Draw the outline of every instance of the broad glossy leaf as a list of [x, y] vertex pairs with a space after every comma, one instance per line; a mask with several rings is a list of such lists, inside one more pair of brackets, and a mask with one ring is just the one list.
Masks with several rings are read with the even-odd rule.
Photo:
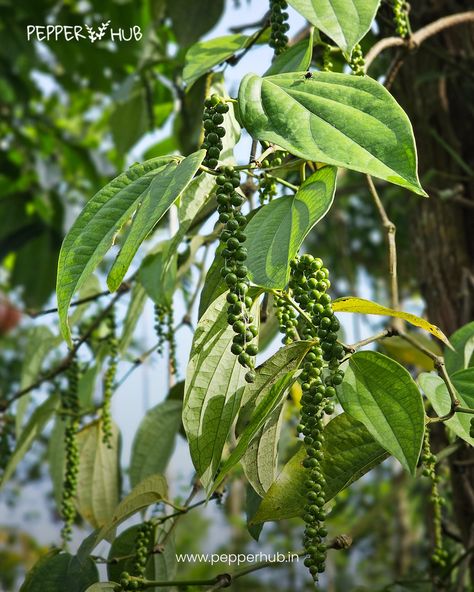
[[363, 38], [370, 28], [379, 7], [380, 0], [352, 0], [348, 2], [344, 0], [288, 0], [288, 3], [292, 6], [311, 23], [333, 40], [344, 52], [351, 53], [355, 45]]
[[221, 253], [223, 249], [222, 245], [219, 245], [216, 250], [213, 262], [212, 263], [207, 272], [203, 288], [200, 297], [198, 313], [199, 320], [217, 298], [227, 291], [227, 287], [222, 277], [221, 272], [224, 262]]
[[47, 458], [49, 467], [49, 471], [53, 487], [53, 494], [57, 506], [59, 509], [62, 499], [64, 473], [65, 445], [64, 443], [65, 421], [57, 415], [49, 438]]
[[103, 258], [113, 243], [114, 237], [131, 216], [146, 193], [153, 179], [162, 168], [177, 157], [165, 156], [148, 161], [142, 164], [136, 164], [108, 184], [91, 198], [64, 239], [58, 262], [57, 295], [61, 334], [70, 343], [70, 331], [67, 318], [68, 309], [73, 295], [85, 282]]
[[[442, 416], [448, 414], [451, 409], [451, 400], [445, 383], [438, 375], [431, 373], [423, 373], [418, 376], [418, 381], [421, 387], [434, 409], [438, 416]], [[451, 380], [457, 392], [457, 396], [463, 407], [474, 409], [474, 367], [456, 372], [451, 376]], [[467, 442], [474, 447], [474, 439], [470, 435], [470, 422], [472, 415], [461, 413], [455, 413], [453, 417], [444, 422], [455, 434]]]
[[426, 195], [420, 185], [417, 175], [417, 156], [411, 125], [407, 116], [395, 100], [383, 86], [371, 78], [330, 72], [316, 72], [307, 80], [302, 72], [275, 75], [262, 78], [254, 74], [247, 74], [242, 81], [239, 90], [239, 107], [242, 123], [254, 138], [275, 143], [298, 157], [363, 172], [409, 189], [421, 195]]
[[20, 589], [20, 592], [62, 592], [66, 590], [69, 592], [83, 592], [93, 584], [98, 581], [98, 573], [97, 568], [93, 560], [89, 558], [82, 562], [68, 553], [60, 553], [56, 550], [50, 552], [39, 560], [28, 573], [24, 582]]
[[212, 29], [221, 16], [224, 8], [224, 0], [214, 0], [210, 2], [207, 0], [193, 0], [193, 3], [188, 0], [174, 0], [166, 3], [167, 14], [171, 17], [174, 32], [176, 35], [178, 43], [182, 46], [188, 46], [195, 42], [211, 29]]
[[113, 592], [118, 585], [117, 583], [113, 582], [98, 582], [87, 588], [86, 592]]
[[281, 403], [284, 395], [296, 378], [294, 371], [287, 373], [276, 381], [266, 393], [262, 396], [261, 401], [257, 404], [249, 422], [238, 439], [237, 444], [228, 458], [224, 463], [220, 471], [213, 484], [211, 491], [215, 491], [225, 478], [228, 473], [239, 461], [245, 453], [253, 438], [264, 425], [266, 420], [275, 410]]
[[474, 365], [474, 321], [465, 325], [456, 331], [450, 338], [450, 341], [455, 351], [446, 348], [444, 353], [445, 357], [446, 368], [449, 374], [453, 374], [455, 372]]
[[251, 280], [257, 285], [267, 288], [284, 288], [288, 282], [289, 272], [289, 261], [294, 258], [308, 233], [327, 212], [332, 204], [336, 186], [336, 177], [337, 169], [333, 167], [323, 167], [308, 178], [296, 193], [276, 199], [260, 208], [250, 221], [246, 228], [248, 256], [247, 264]]
[[[326, 479], [326, 497], [328, 501], [388, 457], [387, 453], [372, 437], [366, 428], [358, 421], [343, 413], [329, 422], [325, 428], [324, 455], [322, 469]], [[304, 494], [307, 471], [301, 464], [306, 456], [305, 450], [302, 445], [294, 456], [290, 459], [268, 491], [261, 504], [252, 522], [257, 523], [272, 520], [277, 520], [303, 515], [306, 502]]]
[[79, 514], [95, 528], [100, 528], [110, 520], [119, 501], [120, 470], [119, 465], [119, 432], [116, 426], [112, 423], [111, 449], [103, 441], [103, 432], [101, 422], [97, 421], [85, 427], [78, 433], [79, 463], [78, 482], [76, 500], [76, 504]]
[[[219, 161], [226, 164], [235, 164], [234, 152], [234, 148], [240, 138], [241, 128], [236, 116], [236, 110], [235, 103], [231, 102], [229, 104], [229, 111], [225, 114], [222, 126], [225, 129], [226, 133], [222, 140], [223, 147], [220, 154]], [[220, 96], [226, 98], [230, 98], [224, 83], [224, 77], [222, 73], [213, 74], [211, 87], [209, 93], [216, 93]]]
[[178, 164], [171, 163], [153, 179], [148, 190], [145, 194], [131, 225], [130, 231], [125, 238], [120, 251], [108, 275], [107, 283], [111, 291], [115, 291], [120, 285], [139, 247], [175, 201], [190, 183], [198, 169], [205, 155], [205, 150], [200, 150], [187, 157]]
[[[239, 364], [236, 356], [230, 350], [234, 334], [232, 327], [227, 324], [227, 311], [226, 294], [222, 294], [210, 306], [200, 319], [194, 335], [190, 359], [187, 367], [183, 411], [183, 423], [187, 436], [194, 465], [205, 487], [210, 485], [220, 462], [223, 448], [231, 426], [239, 410], [243, 390], [245, 383], [244, 377], [247, 370]], [[257, 318], [258, 299], [256, 297], [251, 314]]]
[[166, 400], [148, 411], [142, 421], [135, 435], [132, 447], [129, 474], [132, 487], [136, 485], [148, 476], [158, 473], [164, 473], [174, 448], [176, 436], [181, 423], [182, 402], [174, 400]]
[[363, 423], [372, 436], [388, 451], [396, 457], [407, 470], [414, 475], [423, 440], [425, 414], [421, 395], [417, 386], [406, 369], [392, 359], [374, 351], [365, 351], [354, 354], [346, 364], [344, 380], [338, 389], [338, 398], [345, 411], [355, 419]]
[[159, 473], [146, 478], [133, 488], [131, 492], [122, 500], [116, 508], [110, 521], [97, 533], [96, 544], [105, 538], [109, 537], [116, 527], [128, 518], [137, 512], [151, 505], [159, 502], [166, 498], [167, 492], [167, 485], [165, 477]]
[[449, 346], [450, 344], [449, 340], [439, 328], [425, 320], [413, 314], [388, 308], [377, 303], [357, 297], [345, 297], [334, 300], [332, 305], [335, 312], [344, 312], [396, 317], [404, 320], [415, 326], [419, 327], [428, 332]]
[[307, 38], [302, 40], [286, 49], [284, 52], [276, 56], [269, 69], [265, 72], [264, 76], [266, 76], [288, 72], [301, 72], [309, 69], [311, 64], [313, 49], [313, 29], [311, 29], [310, 34]]
[[187, 84], [188, 88], [199, 78], [210, 70], [215, 66], [224, 62], [240, 50], [244, 49], [248, 43], [250, 38], [248, 36], [240, 34], [233, 34], [199, 42], [190, 47], [185, 56], [185, 64], [183, 72], [183, 81]]
[[[171, 305], [173, 296], [176, 285], [177, 263], [178, 254], [177, 249], [171, 249], [170, 241], [164, 241], [157, 246], [156, 250], [145, 257], [139, 269], [139, 279], [147, 294], [155, 304]], [[165, 265], [167, 268], [165, 272]]]
[[43, 403], [36, 408], [24, 427], [16, 443], [16, 445], [8, 461], [0, 481], [0, 490], [11, 477], [17, 466], [33, 443], [42, 433], [46, 425], [52, 417], [59, 403], [59, 398], [57, 394], [52, 394]]

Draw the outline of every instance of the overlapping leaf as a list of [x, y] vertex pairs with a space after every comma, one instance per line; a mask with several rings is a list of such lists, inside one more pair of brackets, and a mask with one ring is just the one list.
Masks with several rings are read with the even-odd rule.
[[[236, 357], [230, 350], [234, 334], [232, 327], [227, 324], [227, 312], [226, 295], [222, 294], [210, 306], [199, 321], [193, 340], [191, 357], [187, 368], [183, 412], [183, 423], [187, 436], [193, 463], [206, 488], [210, 485], [220, 462], [223, 448], [231, 426], [239, 409], [243, 391], [245, 370], [239, 363]], [[256, 316], [258, 297], [254, 303], [252, 315]]]
[[336, 185], [336, 169], [332, 167], [323, 167], [308, 178], [294, 195], [284, 196], [265, 205], [257, 211], [246, 227], [249, 274], [254, 284], [268, 288], [285, 288], [289, 274], [289, 261], [296, 255], [306, 236], [317, 222], [327, 213], [333, 201]]
[[114, 237], [130, 217], [149, 188], [153, 179], [170, 161], [177, 161], [176, 157], [165, 156], [150, 160], [142, 164], [135, 164], [108, 184], [91, 198], [76, 220], [63, 242], [58, 263], [57, 296], [61, 331], [66, 340], [70, 341], [70, 332], [67, 320], [68, 307], [75, 292], [81, 287], [103, 258], [113, 243]]
[[[322, 469], [326, 479], [326, 500], [330, 500], [342, 490], [358, 479], [389, 456], [386, 452], [372, 437], [366, 428], [358, 421], [343, 413], [329, 422], [324, 431], [324, 457]], [[302, 464], [306, 454], [304, 447], [301, 447], [283, 468], [277, 479], [269, 489], [251, 523], [257, 523], [299, 516], [303, 514], [306, 501], [304, 496], [307, 471]]]
[[239, 109], [243, 124], [254, 138], [275, 143], [295, 155], [304, 159], [344, 167], [369, 174], [409, 189], [421, 195], [426, 195], [419, 183], [417, 172], [417, 156], [411, 125], [407, 116], [395, 100], [383, 86], [371, 78], [326, 72], [314, 72], [311, 79], [306, 79], [303, 73], [287, 73], [262, 78], [254, 74], [247, 74], [242, 81], [239, 90]]

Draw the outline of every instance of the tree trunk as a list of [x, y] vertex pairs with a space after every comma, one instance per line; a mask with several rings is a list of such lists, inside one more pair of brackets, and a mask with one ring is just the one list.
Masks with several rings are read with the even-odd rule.
[[[410, 215], [410, 231], [412, 236], [414, 268], [413, 273], [426, 304], [427, 317], [449, 334], [474, 318], [474, 124], [473, 98], [474, 94], [474, 25], [464, 24], [446, 30], [426, 41], [416, 50], [403, 57], [403, 63], [393, 84], [391, 91], [407, 112], [413, 124], [418, 148], [420, 177], [431, 199], [419, 199]], [[473, 545], [474, 503], [474, 464], [466, 465], [466, 461], [474, 461], [473, 449], [466, 445], [450, 458], [454, 514], [466, 550]], [[410, 20], [414, 31], [444, 16], [473, 9], [471, 0], [428, 0], [413, 3]], [[474, 582], [474, 554], [471, 554], [471, 577]]]

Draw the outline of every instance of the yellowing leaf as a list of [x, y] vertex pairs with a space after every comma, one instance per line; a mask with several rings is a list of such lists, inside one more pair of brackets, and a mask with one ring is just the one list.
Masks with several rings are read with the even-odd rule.
[[427, 331], [450, 347], [452, 347], [447, 337], [439, 328], [425, 320], [413, 314], [389, 308], [368, 300], [356, 297], [344, 297], [338, 299], [333, 302], [333, 308], [334, 312], [343, 312], [367, 314], [400, 318], [415, 326], [419, 327]]

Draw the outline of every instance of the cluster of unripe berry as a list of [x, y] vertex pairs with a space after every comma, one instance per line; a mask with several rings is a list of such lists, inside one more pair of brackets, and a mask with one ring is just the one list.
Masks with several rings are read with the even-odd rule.
[[0, 415], [0, 475], [7, 465], [13, 446], [15, 430], [15, 418], [10, 414], [5, 413]]
[[349, 64], [355, 75], [362, 76], [365, 74], [365, 61], [362, 50], [360, 44], [356, 44], [352, 52]]
[[219, 170], [219, 174], [216, 179], [217, 186], [216, 195], [219, 220], [224, 226], [220, 236], [220, 240], [222, 247], [222, 256], [225, 262], [221, 272], [229, 291], [226, 298], [228, 303], [227, 316], [228, 323], [232, 326], [235, 333], [231, 350], [238, 358], [239, 363], [248, 370], [244, 379], [249, 383], [254, 382], [255, 378], [254, 365], [254, 357], [258, 352], [258, 346], [253, 342], [257, 334], [257, 327], [251, 314], [252, 299], [248, 294], [249, 288], [248, 269], [245, 264], [247, 257], [247, 250], [243, 244], [246, 240], [245, 229], [247, 220], [240, 210], [246, 198], [236, 191], [240, 184], [240, 175], [233, 167], [227, 166]]
[[[326, 546], [324, 540], [327, 535], [325, 524], [325, 478], [320, 466], [323, 459], [324, 427], [323, 416], [334, 413], [335, 386], [341, 384], [344, 374], [339, 368], [340, 361], [344, 356], [344, 347], [337, 342], [337, 335], [340, 325], [332, 310], [331, 299], [327, 291], [330, 286], [329, 273], [320, 259], [307, 254], [294, 259], [291, 263], [291, 275], [289, 283], [288, 297], [283, 296], [275, 301], [281, 330], [285, 334], [284, 343], [288, 344], [298, 338], [313, 340], [315, 344], [305, 357], [300, 378], [302, 391], [301, 404], [301, 421], [296, 430], [302, 435], [307, 455], [302, 464], [307, 469], [306, 492], [304, 547], [306, 552], [305, 564], [316, 582], [325, 568]], [[292, 305], [292, 297], [298, 305]]]
[[471, 438], [474, 438], [474, 417], [472, 417], [470, 421], [470, 428], [469, 433]]
[[395, 26], [397, 34], [402, 38], [409, 37], [408, 7], [408, 3], [404, 0], [393, 0], [393, 10]]
[[106, 318], [106, 324], [109, 331], [107, 338], [109, 349], [109, 359], [108, 366], [105, 372], [103, 380], [103, 394], [102, 417], [102, 440], [110, 449], [111, 445], [112, 429], [111, 402], [114, 391], [118, 360], [118, 341], [116, 333], [116, 326], [115, 309], [112, 308]]
[[425, 432], [422, 455], [421, 459], [423, 464], [423, 475], [427, 477], [431, 480], [431, 492], [430, 499], [433, 509], [433, 516], [434, 548], [431, 558], [433, 565], [441, 568], [446, 566], [448, 555], [447, 551], [443, 548], [442, 529], [442, 508], [444, 501], [440, 495], [438, 490], [439, 476], [436, 471], [436, 467], [437, 459], [436, 455], [431, 452], [429, 433], [428, 428], [425, 428]]
[[217, 167], [220, 154], [223, 147], [222, 139], [225, 135], [225, 128], [221, 125], [224, 120], [224, 114], [229, 111], [229, 107], [224, 100], [215, 93], [205, 101], [205, 107], [203, 115], [204, 139], [201, 148], [206, 150], [206, 155], [203, 164], [213, 170]]
[[61, 514], [64, 524], [62, 531], [62, 536], [64, 543], [71, 539], [72, 532], [72, 528], [76, 515], [76, 511], [74, 503], [74, 499], [77, 489], [77, 478], [79, 467], [79, 454], [77, 440], [77, 433], [79, 426], [79, 403], [78, 398], [79, 366], [77, 361], [74, 357], [69, 367], [67, 373], [68, 382], [67, 389], [62, 392], [61, 401], [63, 418], [66, 422], [64, 438], [65, 444], [65, 468], [63, 486], [61, 509]]
[[287, 33], [290, 27], [287, 21], [289, 16], [287, 12], [285, 12], [288, 6], [286, 0], [270, 0], [270, 14], [271, 36], [269, 44], [274, 50], [276, 55], [278, 55], [286, 49], [288, 41]]
[[167, 341], [169, 349], [169, 359], [170, 369], [173, 373], [177, 373], [177, 352], [174, 328], [174, 315], [172, 305], [155, 304], [154, 311], [155, 322], [154, 327], [158, 340], [156, 350], [158, 354], [163, 355], [164, 351], [164, 345]]
[[140, 525], [137, 535], [135, 545], [135, 555], [133, 563], [133, 575], [125, 571], [121, 573], [120, 584], [114, 588], [114, 592], [123, 592], [143, 589], [143, 579], [145, 575], [146, 565], [149, 559], [150, 549], [150, 544], [153, 544], [153, 539], [155, 526], [151, 521], [147, 521]]

